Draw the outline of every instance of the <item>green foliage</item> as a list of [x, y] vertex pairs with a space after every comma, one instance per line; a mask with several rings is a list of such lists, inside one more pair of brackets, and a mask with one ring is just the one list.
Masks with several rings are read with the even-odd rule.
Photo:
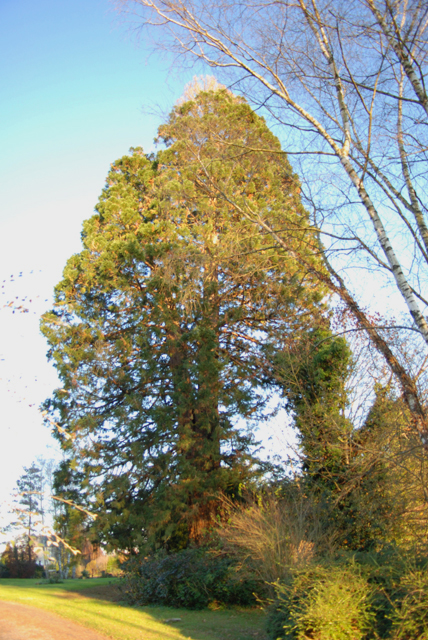
[[354, 557], [369, 582], [372, 591], [371, 600], [371, 606], [374, 616], [372, 633], [369, 637], [396, 640], [409, 640], [425, 638], [428, 631], [427, 604], [428, 600], [428, 582], [427, 578], [428, 558], [426, 552], [420, 553], [417, 549], [407, 550], [404, 554], [397, 546], [387, 545], [378, 553], [357, 553]]
[[[42, 494], [41, 496], [42, 485], [41, 470], [33, 463], [30, 468], [24, 467], [24, 472], [17, 481], [17, 486], [19, 493], [19, 502], [25, 509], [26, 518], [27, 522], [31, 523], [31, 519], [36, 515], [41, 514], [42, 510]], [[26, 527], [31, 529], [31, 524], [27, 524]]]
[[125, 566], [125, 576], [122, 589], [129, 603], [141, 605], [153, 604], [194, 609], [202, 609], [213, 603], [217, 605], [237, 605], [250, 606], [256, 604], [255, 592], [260, 594], [263, 590], [263, 583], [252, 576], [243, 573], [230, 557], [208, 550], [191, 548], [166, 556], [131, 559]]
[[316, 261], [308, 215], [300, 203], [299, 186], [275, 136], [245, 102], [225, 91], [201, 93], [195, 100], [176, 108], [159, 133], [167, 149], [150, 158], [138, 148], [113, 164], [94, 216], [82, 227], [83, 250], [68, 260], [63, 279], [56, 288], [54, 309], [43, 317], [42, 329], [63, 386], [45, 404], [60, 428], [57, 434], [71, 467], [82, 474], [81, 487], [97, 517], [97, 535], [113, 547], [132, 550], [137, 546], [166, 546], [170, 552], [204, 540], [218, 511], [219, 494], [238, 495], [241, 486], [253, 483], [264, 470], [252, 453], [254, 441], [249, 431], [235, 425], [261, 415], [267, 403], [264, 343], [270, 341], [279, 344], [305, 323], [310, 310], [318, 310], [324, 292], [313, 284], [290, 254], [279, 255], [267, 234], [255, 233], [252, 222], [240, 212], [239, 203], [250, 201], [253, 214], [289, 230], [289, 245], [303, 247], [308, 260]]
[[427, 565], [421, 570], [414, 569], [406, 573], [402, 578], [400, 583], [401, 597], [398, 602], [396, 601], [391, 617], [392, 626], [391, 631], [391, 638], [394, 640], [407, 640], [411, 639], [428, 640], [428, 578]]
[[343, 459], [334, 476], [326, 474], [326, 481], [335, 480], [330, 496], [331, 516], [334, 522], [336, 544], [342, 548], [358, 551], [380, 551], [389, 544], [399, 544], [402, 550], [417, 548], [424, 539], [427, 521], [424, 505], [424, 488], [426, 484], [426, 472], [423, 460], [424, 456], [419, 438], [412, 430], [407, 409], [401, 399], [396, 397], [390, 388], [376, 386], [374, 401], [362, 426], [358, 429], [354, 429], [343, 443]]
[[110, 575], [111, 576], [117, 576], [122, 574], [121, 564], [119, 558], [115, 556], [109, 556], [107, 561], [106, 570], [106, 574]]
[[371, 626], [373, 615], [370, 610], [370, 587], [356, 565], [343, 566], [331, 564], [326, 566], [312, 565], [293, 571], [289, 581], [275, 584], [275, 600], [272, 605], [268, 625], [269, 637], [275, 640], [303, 640], [307, 638], [313, 638], [317, 640], [362, 640]]
[[6, 565], [3, 561], [2, 559], [0, 562], [0, 578], [9, 578], [11, 577], [9, 568]]
[[269, 635], [272, 639], [299, 640], [309, 637], [317, 640], [330, 639], [360, 638], [382, 640], [420, 640], [428, 638], [428, 622], [427, 605], [428, 599], [427, 558], [413, 553], [404, 556], [397, 548], [386, 546], [381, 552], [361, 552], [354, 554], [343, 552], [335, 558], [325, 558], [324, 563], [310, 564], [290, 571], [288, 579], [274, 583], [275, 597], [269, 611], [268, 625]]
[[287, 400], [287, 407], [293, 412], [304, 457], [302, 467], [306, 477], [310, 482], [314, 489], [334, 491], [337, 484], [337, 477], [343, 470], [347, 442], [351, 437], [352, 427], [344, 414], [347, 403], [346, 383], [351, 365], [351, 351], [345, 339], [334, 336], [329, 328], [325, 326], [310, 329], [281, 353], [275, 353], [274, 357], [277, 379]]
[[362, 513], [361, 504], [369, 505], [374, 494], [379, 492], [378, 485], [380, 474], [375, 474], [373, 465], [370, 474], [362, 473], [362, 469], [355, 455], [353, 423], [345, 416], [348, 405], [347, 383], [352, 366], [352, 358], [349, 346], [344, 338], [335, 336], [325, 323], [299, 335], [299, 339], [288, 348], [274, 355], [278, 382], [287, 401], [287, 407], [293, 413], [302, 452], [303, 485], [308, 495], [319, 502], [328, 517], [331, 537], [338, 546], [357, 549], [369, 547], [379, 538], [380, 530], [377, 525], [384, 510], [380, 504], [376, 503], [377, 514]]
[[85, 536], [85, 527], [87, 519], [87, 515], [81, 510], [76, 509], [73, 505], [78, 505], [83, 508], [84, 507], [86, 495], [82, 490], [83, 474], [73, 469], [69, 461], [63, 459], [54, 471], [53, 484], [53, 495], [59, 499], [54, 501], [54, 527], [57, 534], [74, 548], [81, 549]]
[[19, 540], [11, 544], [12, 543], [8, 543], [1, 557], [1, 577], [19, 578], [23, 579], [27, 578], [31, 578], [43, 575], [43, 567], [37, 563], [34, 553], [29, 553], [28, 541]]
[[[43, 486], [41, 470], [33, 463], [30, 468], [24, 467], [24, 472], [17, 481], [17, 488], [19, 497], [18, 502], [19, 503], [15, 511], [17, 518], [17, 522], [13, 523], [15, 527], [19, 525], [26, 530], [26, 552], [28, 564], [28, 570], [20, 569], [18, 577], [30, 577], [27, 573], [33, 571], [29, 568], [35, 564], [35, 559], [33, 549], [36, 526], [40, 521], [43, 516]], [[19, 552], [20, 555], [24, 553], [21, 542]], [[18, 551], [18, 546], [15, 546], [14, 550]], [[21, 565], [24, 559], [19, 559]]]
[[362, 479], [359, 500], [359, 514], [362, 519], [371, 522], [373, 533], [377, 530], [378, 541], [398, 544], [404, 554], [409, 550], [415, 551], [425, 544], [427, 525], [426, 497], [427, 475], [424, 452], [419, 436], [414, 430], [408, 410], [401, 398], [396, 396], [389, 387], [376, 386], [376, 397], [363, 426], [354, 437], [356, 453], [354, 460]]
[[42, 580], [42, 584], [62, 584], [63, 582], [64, 581], [60, 578], [59, 574], [57, 574], [50, 577], [46, 580]]
[[[389, 388], [376, 387], [376, 395], [364, 424], [357, 430], [347, 417], [348, 403], [347, 385], [354, 366], [349, 347], [343, 338], [334, 336], [328, 327], [318, 327], [301, 334], [298, 340], [288, 348], [274, 354], [277, 380], [287, 400], [287, 406], [293, 413], [301, 446], [302, 458], [303, 484], [307, 493], [320, 502], [330, 521], [331, 536], [338, 547], [358, 551], [380, 549], [386, 542], [413, 537], [413, 541], [422, 534], [426, 521], [420, 514], [426, 480], [422, 462], [420, 445], [408, 430], [409, 420], [402, 401], [395, 397]], [[420, 533], [411, 522], [413, 512], [414, 522], [419, 522]]]

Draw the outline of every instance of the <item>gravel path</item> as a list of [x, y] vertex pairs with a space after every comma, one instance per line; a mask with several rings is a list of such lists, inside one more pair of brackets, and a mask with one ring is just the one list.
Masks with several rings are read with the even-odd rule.
[[63, 618], [42, 610], [23, 605], [5, 601], [0, 601], [0, 640], [107, 640], [107, 637]]

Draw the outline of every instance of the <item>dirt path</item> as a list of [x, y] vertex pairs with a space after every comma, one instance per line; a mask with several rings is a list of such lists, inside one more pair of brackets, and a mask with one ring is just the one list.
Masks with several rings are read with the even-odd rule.
[[0, 601], [0, 640], [107, 640], [107, 637], [63, 618], [42, 610], [23, 605], [5, 601]]

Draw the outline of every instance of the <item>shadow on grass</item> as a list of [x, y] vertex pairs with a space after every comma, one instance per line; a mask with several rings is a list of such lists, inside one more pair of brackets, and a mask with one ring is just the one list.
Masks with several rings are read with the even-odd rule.
[[[143, 638], [151, 640], [266, 640], [264, 630], [264, 615], [260, 610], [230, 609], [213, 611], [209, 610], [196, 611], [158, 606], [133, 607], [122, 601], [122, 597], [117, 580], [107, 579], [71, 580], [58, 585], [37, 584], [33, 581], [0, 580], [0, 593], [2, 584], [16, 592], [34, 595], [30, 600], [36, 600], [38, 595], [42, 597], [39, 607], [55, 612], [57, 603], [58, 613], [117, 639], [139, 640]], [[11, 592], [5, 599], [15, 599]], [[27, 602], [31, 606], [37, 606], [36, 602]], [[23, 604], [27, 603], [19, 597], [19, 601]]]
[[[62, 594], [63, 598], [71, 597], [72, 598], [77, 598], [81, 597], [98, 599], [118, 603], [124, 600], [119, 584], [106, 584], [108, 585], [85, 586], [80, 588], [74, 587], [65, 588], [66, 593]], [[58, 585], [60, 589], [64, 585]]]
[[[159, 631], [159, 636], [167, 640], [180, 640], [185, 638], [192, 640], [266, 640], [264, 629], [264, 614], [259, 610], [226, 609], [218, 611], [177, 609], [154, 605], [138, 607], [128, 605], [124, 602], [115, 602], [103, 600], [100, 592], [85, 591], [80, 595], [84, 598], [93, 598], [98, 601], [102, 608], [96, 614], [113, 623], [117, 621], [117, 617], [104, 610], [102, 603], [107, 607], [112, 603], [126, 611], [126, 625], [138, 631], [143, 638], [150, 632]], [[149, 618], [150, 622], [145, 623], [144, 617]], [[74, 601], [78, 609], [78, 602]], [[170, 633], [165, 629], [170, 628]]]

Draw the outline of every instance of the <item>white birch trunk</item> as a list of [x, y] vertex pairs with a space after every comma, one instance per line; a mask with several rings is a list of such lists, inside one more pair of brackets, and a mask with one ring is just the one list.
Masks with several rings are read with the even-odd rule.
[[404, 274], [400, 263], [389, 240], [382, 222], [362, 182], [359, 178], [350, 161], [349, 157], [342, 155], [341, 160], [342, 165], [356, 188], [363, 204], [370, 217], [380, 245], [394, 276], [398, 288], [407, 306], [414, 321], [425, 341], [428, 345], [428, 324], [420, 310], [415, 296]]
[[367, 4], [375, 17], [385, 36], [389, 44], [392, 48], [397, 56], [413, 88], [421, 106], [428, 116], [428, 97], [416, 73], [411, 59], [406, 50], [404, 45], [399, 38], [390, 28], [384, 17], [377, 7], [374, 0], [367, 0]]

